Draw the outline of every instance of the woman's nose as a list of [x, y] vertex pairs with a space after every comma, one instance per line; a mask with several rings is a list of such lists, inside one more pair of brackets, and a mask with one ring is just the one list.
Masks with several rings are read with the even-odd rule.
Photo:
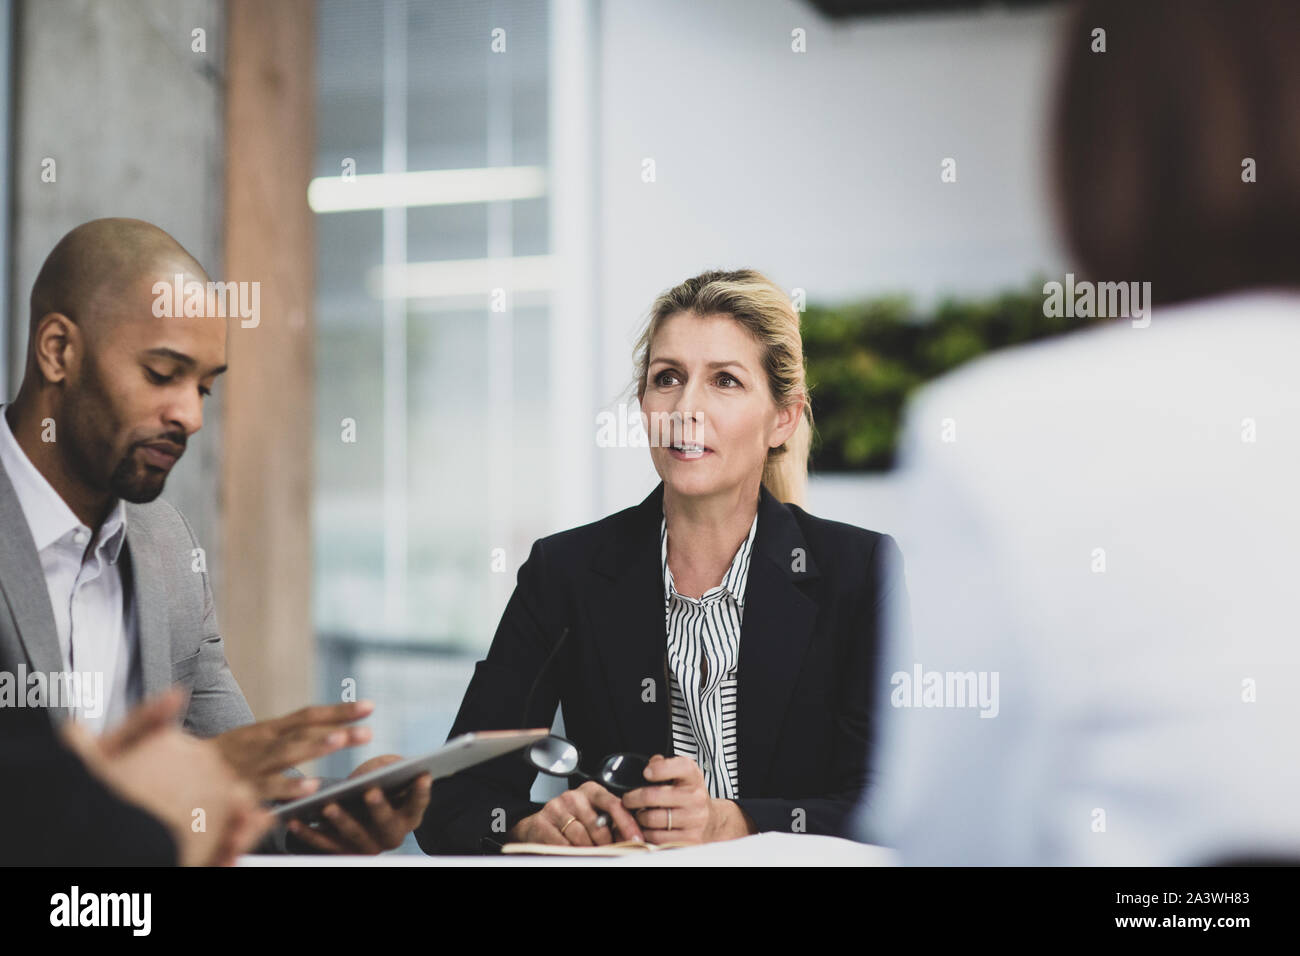
[[680, 392], [673, 411], [680, 415], [683, 425], [695, 421], [701, 413], [700, 403], [700, 386], [690, 382]]
[[700, 419], [700, 411], [683, 399], [677, 403], [670, 420], [670, 425], [674, 440], [694, 440]]

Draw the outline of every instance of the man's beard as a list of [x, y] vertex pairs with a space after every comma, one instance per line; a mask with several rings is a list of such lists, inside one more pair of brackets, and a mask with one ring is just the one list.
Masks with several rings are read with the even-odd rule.
[[[112, 409], [112, 402], [100, 376], [98, 367], [93, 359], [86, 364], [82, 387], [70, 404], [66, 435], [74, 471], [91, 485], [101, 487], [105, 468], [112, 452], [105, 433], [112, 434], [114, 421], [105, 410]], [[130, 444], [107, 475], [107, 488], [112, 495], [130, 503], [142, 504], [154, 501], [163, 491], [169, 472], [148, 467], [140, 463], [135, 456], [137, 449], [146, 442], [168, 441], [184, 450], [188, 438], [182, 431], [150, 437]]]
[[135, 446], [131, 446], [115, 467], [109, 477], [109, 489], [114, 496], [131, 503], [140, 504], [152, 502], [162, 493], [168, 473], [153, 470], [138, 464], [134, 458]]

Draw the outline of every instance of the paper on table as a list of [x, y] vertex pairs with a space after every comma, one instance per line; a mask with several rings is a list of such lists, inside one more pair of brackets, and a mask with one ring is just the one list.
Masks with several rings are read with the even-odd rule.
[[743, 838], [689, 847], [670, 854], [649, 854], [625, 855], [616, 865], [643, 866], [896, 866], [900, 864], [896, 852], [886, 847], [864, 844], [832, 836], [773, 832], [765, 832]]
[[677, 842], [656, 845], [638, 841], [623, 841], [604, 845], [588, 846], [559, 845], [536, 843], [512, 843], [503, 845], [502, 854], [608, 857], [624, 856], [693, 846], [693, 844]]
[[[887, 848], [824, 835], [767, 832], [743, 838], [706, 844], [690, 844], [678, 843], [655, 845], [632, 841], [593, 847], [564, 846], [541, 844], [507, 844], [502, 850], [502, 854], [521, 855], [596, 857], [621, 857], [630, 865], [767, 866], [894, 866], [899, 862], [895, 852]], [[661, 856], [656, 851], [675, 848], [678, 852]]]

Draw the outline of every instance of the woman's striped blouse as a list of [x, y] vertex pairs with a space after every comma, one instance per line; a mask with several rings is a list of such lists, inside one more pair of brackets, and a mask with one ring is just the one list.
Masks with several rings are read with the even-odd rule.
[[677, 593], [669, 570], [666, 519], [661, 523], [661, 553], [664, 582], [666, 625], [674, 754], [692, 757], [701, 767], [710, 796], [731, 800], [739, 796], [736, 736], [737, 669], [745, 587], [757, 522], [757, 513], [721, 584], [697, 599]]

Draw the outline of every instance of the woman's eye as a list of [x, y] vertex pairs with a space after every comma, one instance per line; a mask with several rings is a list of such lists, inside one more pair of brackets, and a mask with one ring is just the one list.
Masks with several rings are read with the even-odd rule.
[[739, 384], [738, 380], [729, 374], [723, 373], [718, 376], [718, 383], [727, 387], [738, 386]]
[[674, 373], [667, 371], [662, 371], [656, 376], [655, 381], [656, 385], [663, 386], [670, 384], [669, 379], [675, 379]]
[[171, 379], [171, 376], [161, 374], [146, 365], [145, 369], [148, 379], [154, 384], [160, 385], [168, 383]]

